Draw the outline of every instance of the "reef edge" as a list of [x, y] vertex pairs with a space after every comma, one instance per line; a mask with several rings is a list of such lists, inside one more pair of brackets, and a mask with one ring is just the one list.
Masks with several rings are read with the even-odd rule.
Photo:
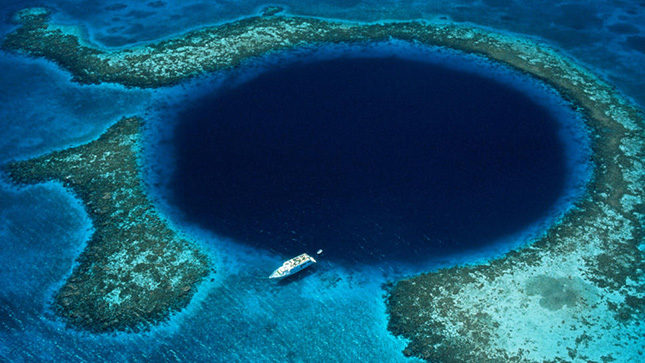
[[82, 201], [94, 227], [94, 232], [78, 259], [72, 273], [53, 297], [54, 311], [74, 327], [98, 333], [117, 331], [138, 331], [147, 329], [150, 325], [167, 319], [169, 314], [186, 306], [194, 295], [197, 285], [209, 274], [214, 272], [211, 261], [194, 242], [188, 240], [172, 230], [157, 212], [146, 195], [139, 171], [138, 158], [141, 123], [140, 118], [124, 118], [111, 127], [95, 141], [25, 161], [13, 162], [2, 166], [9, 179], [19, 185], [34, 184], [52, 181], [60, 182]]

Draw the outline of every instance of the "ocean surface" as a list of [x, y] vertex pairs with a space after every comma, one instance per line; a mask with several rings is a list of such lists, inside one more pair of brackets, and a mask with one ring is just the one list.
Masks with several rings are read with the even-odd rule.
[[177, 156], [171, 159], [176, 164], [171, 185], [176, 206], [191, 219], [225, 237], [287, 255], [324, 248], [325, 258], [349, 262], [379, 260], [415, 260], [473, 249], [523, 228], [545, 215], [562, 194], [566, 178], [564, 149], [558, 137], [556, 120], [524, 94], [480, 76], [396, 58], [356, 58], [284, 66], [234, 88], [205, 97], [181, 110], [173, 144]]
[[[129, 89], [114, 85], [81, 86], [70, 81], [71, 75], [46, 61], [0, 52], [0, 163], [20, 160], [91, 141], [124, 116], [141, 115], [145, 120], [143, 173], [150, 195], [173, 227], [192, 237], [214, 258], [217, 278], [202, 284], [190, 305], [167, 321], [143, 333], [91, 334], [70, 329], [51, 312], [50, 298], [70, 272], [93, 229], [80, 201], [55, 182], [21, 189], [0, 179], [0, 360], [20, 362], [49, 361], [69, 362], [90, 361], [416, 362], [401, 355], [407, 342], [388, 333], [383, 285], [414, 274], [456, 264], [484, 262], [531, 240], [562, 215], [581, 192], [589, 174], [586, 139], [577, 114], [547, 87], [509, 69], [472, 56], [392, 42], [352, 47], [334, 46], [281, 53], [253, 60], [235, 71], [201, 77], [178, 86], [154, 90]], [[557, 47], [608, 80], [637, 103], [645, 106], [645, 1], [520, 2], [516, 0], [408, 1], [275, 1], [290, 13], [356, 21], [425, 19], [471, 23], [535, 38]], [[54, 22], [77, 25], [90, 41], [104, 48], [121, 47], [176, 35], [188, 30], [256, 14], [265, 3], [257, 1], [4, 1], [0, 5], [0, 37], [15, 27], [8, 21], [14, 11], [34, 5], [54, 8]], [[265, 279], [283, 260], [301, 252], [313, 253], [324, 248], [319, 264], [292, 280], [276, 284]]]

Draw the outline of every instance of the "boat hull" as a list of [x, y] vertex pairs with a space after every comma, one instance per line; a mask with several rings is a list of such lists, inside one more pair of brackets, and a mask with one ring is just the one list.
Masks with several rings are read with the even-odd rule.
[[294, 274], [310, 266], [316, 262], [316, 260], [310, 256], [305, 253], [284, 262], [282, 266], [275, 270], [269, 277], [271, 279], [280, 279]]

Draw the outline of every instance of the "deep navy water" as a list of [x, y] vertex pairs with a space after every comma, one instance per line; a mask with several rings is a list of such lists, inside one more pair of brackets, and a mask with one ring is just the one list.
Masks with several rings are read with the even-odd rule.
[[555, 117], [524, 93], [491, 79], [417, 61], [389, 58], [347, 58], [279, 67], [243, 84], [204, 97], [181, 112], [175, 133], [176, 165], [172, 186], [177, 206], [192, 220], [222, 236], [289, 256], [324, 248], [328, 259], [367, 262], [377, 260], [419, 260], [478, 248], [508, 234], [518, 232], [547, 213], [563, 192], [565, 181], [565, 156]]
[[[411, 362], [401, 354], [406, 342], [389, 334], [382, 285], [408, 275], [456, 264], [483, 262], [525, 243], [559, 217], [580, 194], [587, 174], [586, 140], [577, 115], [549, 89], [497, 65], [436, 50], [420, 50], [398, 44], [378, 45], [375, 59], [348, 59], [347, 52], [364, 58], [367, 49], [331, 50], [332, 55], [309, 52], [258, 59], [228, 75], [211, 75], [171, 88], [155, 90], [129, 89], [114, 85], [80, 86], [70, 81], [70, 75], [49, 62], [0, 52], [0, 163], [32, 157], [92, 140], [123, 116], [140, 115], [146, 120], [143, 172], [150, 194], [173, 226], [196, 240], [213, 257], [218, 274], [202, 285], [188, 308], [150, 331], [138, 334], [93, 335], [68, 329], [50, 310], [50, 297], [69, 274], [93, 229], [79, 200], [57, 183], [19, 189], [0, 177], [0, 361], [31, 362], [155, 361], [302, 362]], [[285, 0], [277, 2], [294, 14], [362, 21], [417, 18], [476, 24], [535, 38], [565, 52], [613, 83], [628, 96], [645, 106], [645, 3], [641, 1], [604, 1], [526, 2], [515, 0], [402, 1], [398, 0], [323, 0], [314, 2]], [[137, 44], [256, 13], [263, 4], [260, 0], [218, 2], [199, 0], [138, 2], [115, 0], [13, 0], [0, 3], [0, 37], [11, 31], [10, 14], [26, 6], [49, 6], [55, 10], [54, 21], [75, 25], [95, 44], [108, 48]], [[189, 180], [204, 191], [208, 218], [191, 212], [186, 199], [173, 185], [182, 154], [198, 144], [198, 136], [210, 144], [194, 150], [192, 162], [217, 151], [244, 153], [261, 165], [248, 169], [260, 178], [272, 175], [266, 188], [288, 187], [285, 175], [329, 200], [340, 200], [340, 206], [320, 205], [303, 190], [297, 210], [313, 209], [283, 227], [267, 216], [239, 217], [260, 210], [252, 205], [262, 200], [265, 212], [293, 213], [283, 196], [272, 198], [256, 179], [244, 178], [237, 167], [209, 166]], [[269, 87], [268, 92], [253, 97], [270, 108], [287, 102], [317, 122], [305, 125], [292, 118], [276, 119], [277, 111], [263, 114], [263, 122], [254, 123], [253, 134], [243, 133], [241, 116], [205, 118], [196, 111], [221, 107], [219, 112], [236, 112], [236, 105], [222, 103], [251, 92], [250, 85]], [[312, 80], [355, 116], [347, 122], [311, 110], [316, 104], [288, 102], [286, 79], [312, 89], [301, 77], [336, 63], [328, 77]], [[266, 277], [284, 259], [302, 251], [294, 244], [301, 241], [310, 252], [325, 248], [321, 262], [301, 278], [282, 285], [268, 284]], [[211, 144], [222, 134], [203, 132], [190, 139], [190, 121], [204, 130], [228, 126], [230, 134], [257, 144]], [[391, 86], [370, 83], [360, 94], [351, 90], [363, 82], [371, 67], [355, 67], [361, 63], [385, 66]], [[339, 241], [324, 235], [343, 235], [361, 235], [340, 246], [357, 255], [360, 247], [392, 255], [355, 260], [340, 254]], [[395, 93], [392, 87], [413, 69], [437, 81], [453, 79], [442, 89], [418, 76]], [[351, 223], [336, 212], [348, 209], [345, 184], [357, 201]], [[345, 171], [340, 180], [315, 181], [317, 173], [327, 177], [330, 170]], [[282, 151], [285, 158], [280, 174], [267, 169]], [[260, 146], [271, 146], [270, 137], [280, 138], [282, 148], [261, 154]], [[313, 220], [313, 210], [336, 222], [330, 228]], [[240, 190], [215, 195], [212, 182]], [[371, 152], [373, 167], [360, 164], [362, 149]], [[255, 222], [279, 236], [273, 239], [249, 225]], [[453, 213], [442, 215], [428, 209], [429, 201]], [[385, 98], [387, 102], [360, 107], [370, 97]], [[299, 141], [308, 154], [290, 153]], [[493, 170], [505, 170], [504, 162], [517, 163], [501, 176]], [[333, 158], [334, 142], [347, 151]], [[451, 104], [437, 99], [460, 92]], [[415, 108], [398, 102], [423, 102], [424, 108]], [[440, 221], [450, 228], [442, 231], [432, 228]], [[456, 117], [478, 112], [482, 115], [476, 119]], [[215, 222], [241, 226], [217, 229]], [[402, 236], [391, 245], [384, 236]], [[316, 60], [308, 65], [299, 64], [302, 57]], [[384, 117], [394, 112], [405, 112], [405, 117]], [[256, 201], [241, 192], [248, 189], [255, 193]], [[214, 180], [200, 182], [201, 174], [211, 175]], [[373, 191], [354, 186], [374, 183]], [[508, 114], [521, 108], [536, 112]], [[302, 136], [305, 131], [329, 137]], [[384, 228], [381, 238], [374, 221]], [[259, 108], [244, 108], [244, 112], [259, 112]], [[405, 162], [396, 161], [399, 148]], [[325, 160], [311, 161], [320, 152]], [[404, 263], [392, 262], [397, 253]], [[421, 91], [410, 95], [408, 86]], [[362, 115], [378, 108], [383, 112]], [[477, 183], [482, 175], [491, 179]], [[486, 107], [492, 102], [504, 107]], [[432, 89], [432, 97], [421, 97]]]

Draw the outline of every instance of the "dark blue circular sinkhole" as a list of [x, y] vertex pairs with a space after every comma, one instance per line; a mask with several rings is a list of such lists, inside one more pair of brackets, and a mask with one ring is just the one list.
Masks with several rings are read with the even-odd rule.
[[564, 149], [558, 136], [558, 123], [549, 111], [533, 102], [529, 95], [485, 77], [430, 64], [396, 58], [347, 58], [278, 67], [238, 86], [206, 96], [181, 113], [175, 137], [176, 169], [171, 185], [173, 201], [188, 219], [222, 236], [289, 256], [324, 248], [326, 258], [344, 261], [374, 262], [380, 260], [415, 261], [480, 248], [508, 234], [516, 233], [546, 215], [563, 193], [566, 177]]

